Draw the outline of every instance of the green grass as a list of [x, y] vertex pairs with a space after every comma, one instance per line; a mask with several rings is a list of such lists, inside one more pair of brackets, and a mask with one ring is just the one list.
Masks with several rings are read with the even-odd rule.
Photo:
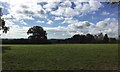
[[82, 69], [87, 70], [115, 70], [117, 69], [118, 59], [118, 45], [116, 44], [52, 44], [50, 45], [3, 45], [3, 70], [78, 70]]

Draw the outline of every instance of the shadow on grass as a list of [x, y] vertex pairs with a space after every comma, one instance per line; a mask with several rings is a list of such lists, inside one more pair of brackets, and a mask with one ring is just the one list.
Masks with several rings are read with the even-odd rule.
[[4, 53], [8, 50], [11, 50], [10, 46], [2, 46], [2, 53]]

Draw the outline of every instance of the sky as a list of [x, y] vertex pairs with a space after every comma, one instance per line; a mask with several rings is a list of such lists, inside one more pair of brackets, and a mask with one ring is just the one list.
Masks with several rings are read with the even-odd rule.
[[7, 34], [2, 34], [2, 38], [28, 38], [29, 34], [28, 36], [27, 33], [28, 29], [34, 26], [39, 26], [43, 27], [47, 34], [48, 39], [62, 39], [69, 38], [76, 34], [84, 34], [84, 35], [89, 33], [94, 35], [97, 34], [101, 33], [105, 34], [107, 33], [109, 37], [113, 37], [117, 38], [118, 34], [118, 5], [116, 4], [109, 4], [104, 0], [104, 2], [100, 2], [99, 0], [0, 0], [0, 6], [2, 9], [3, 14], [2, 19], [3, 17], [6, 22], [6, 26], [10, 27], [10, 29]]

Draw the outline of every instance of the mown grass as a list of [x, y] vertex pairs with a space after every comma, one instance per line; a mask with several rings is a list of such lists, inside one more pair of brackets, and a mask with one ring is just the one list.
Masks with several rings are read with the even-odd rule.
[[4, 49], [3, 56], [3, 70], [78, 70], [82, 69], [87, 70], [115, 70], [117, 69], [118, 61], [118, 45], [116, 44], [53, 44], [49, 45], [3, 45], [3, 51]]

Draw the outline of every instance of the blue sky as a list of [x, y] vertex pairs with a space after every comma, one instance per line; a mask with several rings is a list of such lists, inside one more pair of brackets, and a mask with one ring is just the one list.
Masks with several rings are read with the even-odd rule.
[[35, 26], [41, 26], [47, 31], [47, 35], [49, 39], [53, 38], [57, 38], [62, 39], [71, 37], [75, 34], [88, 34], [86, 33], [94, 34], [98, 34], [102, 32], [103, 34], [107, 33], [110, 37], [117, 37], [118, 33], [118, 6], [117, 4], [111, 5], [113, 4], [107, 4], [107, 2], [100, 2], [97, 0], [87, 0], [87, 2], [80, 2], [80, 0], [70, 1], [72, 0], [58, 0], [60, 1], [54, 0], [52, 1], [48, 0], [44, 0], [44, 2], [39, 0], [32, 0], [16, 1], [15, 3], [15, 0], [0, 0], [0, 7], [4, 8], [3, 9], [3, 16], [2, 16], [5, 20], [6, 21], [6, 25], [10, 27], [10, 31], [6, 34], [2, 34], [2, 38], [26, 38], [28, 37], [27, 33], [26, 33], [29, 28]]

